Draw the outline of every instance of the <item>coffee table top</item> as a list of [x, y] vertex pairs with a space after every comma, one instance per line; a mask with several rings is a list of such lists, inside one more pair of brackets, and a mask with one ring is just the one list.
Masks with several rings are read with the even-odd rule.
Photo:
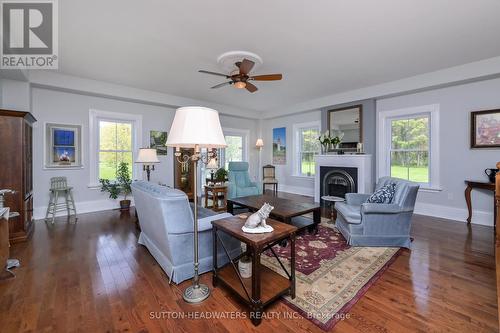
[[234, 198], [227, 201], [239, 205], [256, 209], [260, 209], [264, 203], [268, 203], [274, 207], [273, 211], [271, 212], [271, 216], [288, 217], [300, 216], [318, 209], [320, 209], [320, 205], [317, 203], [300, 202], [302, 201], [277, 197], [277, 196], [265, 194], [266, 195], [258, 195]]
[[268, 225], [273, 226], [274, 231], [269, 233], [253, 234], [243, 232], [241, 228], [245, 223], [245, 219], [242, 219], [237, 216], [230, 217], [210, 222], [219, 229], [225, 232], [239, 240], [255, 248], [261, 247], [265, 245], [287, 237], [291, 234], [297, 231], [297, 227], [268, 218], [266, 221]]

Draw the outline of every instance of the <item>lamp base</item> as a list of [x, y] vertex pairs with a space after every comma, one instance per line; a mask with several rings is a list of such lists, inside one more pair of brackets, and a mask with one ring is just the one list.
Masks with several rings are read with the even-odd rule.
[[203, 301], [209, 297], [210, 295], [210, 290], [207, 285], [203, 284], [199, 284], [197, 285], [192, 285], [186, 289], [185, 290], [183, 294], [183, 298], [186, 302], [191, 303], [199, 303]]

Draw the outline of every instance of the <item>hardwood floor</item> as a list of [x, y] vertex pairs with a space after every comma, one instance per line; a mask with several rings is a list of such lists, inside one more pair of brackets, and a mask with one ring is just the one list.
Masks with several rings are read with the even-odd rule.
[[[267, 310], [275, 317], [264, 319], [259, 327], [255, 328], [248, 319], [197, 319], [192, 317], [214, 315], [219, 311], [226, 317], [244, 308], [222, 288], [213, 289], [211, 298], [199, 305], [188, 305], [182, 299], [182, 291], [190, 282], [179, 285], [169, 285], [167, 277], [145, 248], [137, 244], [138, 232], [134, 225], [134, 214], [121, 214], [118, 210], [80, 215], [77, 225], [67, 224], [65, 218], [59, 218], [53, 227], [41, 221], [36, 221], [33, 239], [26, 243], [13, 244], [10, 255], [21, 260], [22, 266], [15, 270], [17, 278], [0, 284], [0, 332], [110, 332], [121, 331], [146, 332], [322, 332], [319, 328], [300, 316], [291, 316], [294, 312], [278, 301]], [[498, 332], [498, 323], [493, 229], [421, 216], [414, 216], [412, 234], [414, 238], [412, 251], [405, 251], [351, 310], [347, 319], [338, 323], [333, 330], [340, 332]], [[211, 273], [202, 275], [202, 280], [211, 286]], [[286, 312], [291, 318], [283, 318]]]

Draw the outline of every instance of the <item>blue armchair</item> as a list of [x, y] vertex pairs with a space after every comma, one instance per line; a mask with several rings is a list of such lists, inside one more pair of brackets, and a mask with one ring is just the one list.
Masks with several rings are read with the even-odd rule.
[[228, 198], [232, 198], [248, 196], [261, 194], [261, 190], [257, 183], [251, 181], [248, 172], [249, 166], [248, 162], [229, 162], [228, 170], [229, 174], [228, 193]]
[[396, 189], [392, 203], [388, 204], [372, 203], [365, 203], [370, 194], [366, 194], [350, 193], [346, 194], [346, 199], [345, 203], [337, 203], [335, 207], [337, 211], [337, 215], [336, 226], [346, 239], [350, 245], [357, 246], [377, 246], [400, 247], [410, 248], [411, 243], [410, 236], [411, 220], [419, 187], [419, 184], [397, 178], [383, 177], [379, 179], [375, 189], [377, 189], [391, 182], [396, 184]]

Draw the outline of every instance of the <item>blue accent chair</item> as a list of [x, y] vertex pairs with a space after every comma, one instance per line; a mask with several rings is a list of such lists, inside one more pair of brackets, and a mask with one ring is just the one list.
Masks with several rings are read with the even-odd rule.
[[249, 166], [248, 162], [229, 162], [228, 169], [229, 174], [228, 193], [228, 198], [232, 198], [248, 196], [262, 194], [261, 189], [256, 182], [251, 181], [248, 172]]
[[367, 246], [400, 247], [410, 248], [411, 244], [410, 236], [411, 220], [419, 187], [419, 184], [401, 179], [388, 177], [381, 177], [376, 186], [377, 189], [391, 182], [396, 183], [396, 189], [394, 197], [391, 204], [369, 203], [365, 202], [371, 194], [347, 193], [345, 202], [336, 204], [337, 215], [336, 226], [346, 239], [349, 244], [355, 246]]
[[[187, 196], [182, 191], [144, 181], [135, 181], [132, 185], [132, 191], [141, 229], [138, 243], [145, 246], [171, 280], [177, 284], [192, 277], [194, 273], [194, 247], [193, 243], [194, 231], [193, 205], [189, 203]], [[213, 267], [213, 258], [212, 221], [232, 216], [228, 213], [218, 214], [199, 206], [198, 213], [199, 274], [210, 271]], [[222, 234], [221, 238], [232, 259], [240, 254], [240, 241], [226, 234]], [[221, 246], [218, 246], [218, 262], [219, 268], [229, 261]]]

